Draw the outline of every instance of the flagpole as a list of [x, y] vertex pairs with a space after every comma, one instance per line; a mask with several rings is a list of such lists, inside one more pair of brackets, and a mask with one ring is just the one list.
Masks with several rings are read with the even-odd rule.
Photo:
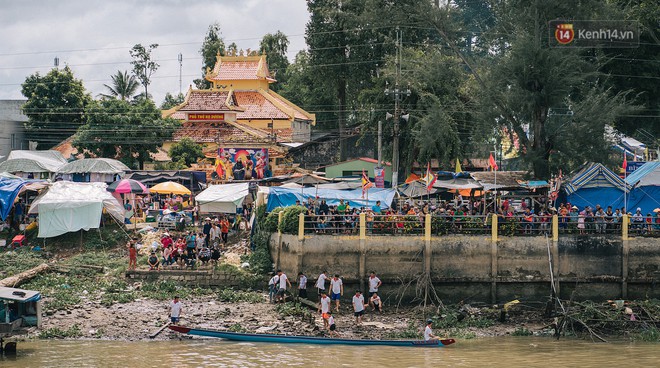
[[628, 207], [627, 206], [627, 185], [626, 181], [627, 177], [627, 160], [626, 156], [625, 147], [623, 152], [624, 158], [624, 168], [623, 166], [624, 172], [624, 188], [623, 186], [624, 194], [624, 205], [625, 211], [624, 215], [626, 215], [629, 211]]

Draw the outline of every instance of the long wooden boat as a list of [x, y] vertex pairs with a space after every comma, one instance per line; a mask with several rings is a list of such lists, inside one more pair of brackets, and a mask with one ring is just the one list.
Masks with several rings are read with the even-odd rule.
[[191, 335], [220, 338], [234, 341], [255, 342], [280, 343], [319, 344], [368, 345], [396, 346], [419, 347], [443, 347], [455, 343], [455, 339], [444, 339], [424, 341], [416, 340], [365, 340], [300, 336], [292, 336], [276, 334], [262, 334], [242, 333], [192, 328], [182, 326], [170, 325], [170, 329], [177, 332]]

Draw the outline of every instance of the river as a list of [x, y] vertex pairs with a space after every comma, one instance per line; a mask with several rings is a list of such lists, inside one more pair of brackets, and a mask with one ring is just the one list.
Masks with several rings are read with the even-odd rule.
[[507, 337], [470, 340], [460, 340], [454, 345], [443, 348], [370, 347], [262, 344], [226, 342], [221, 340], [205, 340], [139, 341], [135, 342], [119, 341], [71, 341], [51, 340], [19, 342], [17, 357], [0, 358], [0, 367], [164, 367], [269, 367], [288, 366], [311, 367], [319, 366], [334, 367], [346, 366], [389, 367], [597, 367], [657, 367], [660, 356], [660, 345], [648, 343], [595, 343], [579, 340], [520, 337]]

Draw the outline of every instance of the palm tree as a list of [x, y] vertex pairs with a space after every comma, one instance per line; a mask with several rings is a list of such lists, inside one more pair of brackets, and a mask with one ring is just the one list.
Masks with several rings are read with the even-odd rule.
[[113, 80], [112, 86], [105, 84], [104, 85], [110, 93], [106, 94], [98, 94], [104, 98], [118, 98], [124, 101], [128, 100], [135, 95], [135, 93], [139, 86], [139, 84], [134, 75], [128, 75], [127, 71], [118, 71], [116, 75], [111, 76], [112, 82]]

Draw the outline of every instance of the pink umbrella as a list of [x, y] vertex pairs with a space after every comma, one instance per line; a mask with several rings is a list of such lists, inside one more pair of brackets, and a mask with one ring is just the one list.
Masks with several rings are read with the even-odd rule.
[[135, 180], [129, 179], [124, 179], [111, 183], [107, 189], [108, 191], [122, 194], [129, 193], [136, 193], [140, 194], [149, 192], [148, 188], [140, 182]]

